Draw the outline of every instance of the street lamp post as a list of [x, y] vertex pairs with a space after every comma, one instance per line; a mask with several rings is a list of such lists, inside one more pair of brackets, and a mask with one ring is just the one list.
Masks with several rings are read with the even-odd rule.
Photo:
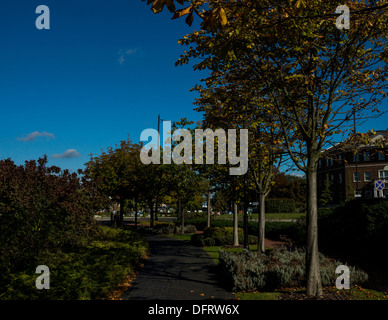
[[[355, 163], [356, 173], [355, 172], [356, 178], [355, 176], [356, 184], [356, 192], [355, 197], [359, 197], [360, 194], [359, 189], [359, 177], [358, 166], [359, 156], [358, 149], [356, 155], [355, 159]], [[355, 113], [356, 111], [354, 109], [353, 116], [353, 122], [354, 136], [356, 133], [356, 117]]]

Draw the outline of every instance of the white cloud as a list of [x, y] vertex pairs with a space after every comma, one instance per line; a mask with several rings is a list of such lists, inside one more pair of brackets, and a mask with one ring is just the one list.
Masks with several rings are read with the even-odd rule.
[[50, 139], [55, 139], [55, 138], [54, 134], [46, 132], [47, 131], [39, 132], [40, 131], [36, 131], [29, 134], [25, 137], [17, 138], [18, 140], [27, 142], [28, 141], [32, 141], [36, 139], [38, 137], [46, 137], [48, 141]]
[[126, 49], [128, 50], [123, 49], [120, 49], [118, 53], [118, 57], [117, 62], [118, 60], [119, 64], [123, 64], [128, 58], [128, 57], [133, 55], [137, 53], [138, 51], [137, 47], [132, 49]]
[[50, 157], [58, 159], [69, 158], [76, 158], [81, 156], [80, 152], [79, 154], [75, 149], [69, 149], [64, 152], [65, 153], [59, 154], [55, 154]]

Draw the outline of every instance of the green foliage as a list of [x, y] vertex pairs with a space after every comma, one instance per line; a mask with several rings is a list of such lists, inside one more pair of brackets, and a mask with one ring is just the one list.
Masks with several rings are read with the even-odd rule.
[[268, 196], [271, 199], [276, 198], [281, 199], [288, 198], [293, 199], [299, 203], [304, 203], [306, 200], [306, 182], [304, 177], [300, 177], [292, 175], [288, 175], [284, 173], [278, 173], [274, 179], [274, 183]]
[[266, 213], [293, 213], [297, 212], [297, 208], [296, 205], [295, 200], [291, 199], [267, 199], [265, 202], [266, 209]]
[[306, 241], [306, 228], [304, 222], [270, 222], [266, 224], [266, 235], [269, 239], [276, 240], [281, 240], [285, 237], [292, 241], [294, 244], [301, 245], [305, 245]]
[[[300, 287], [305, 286], [305, 250], [297, 250], [292, 252], [282, 249], [273, 249], [267, 254], [259, 254], [246, 250], [242, 252], [231, 252], [224, 250], [220, 250], [219, 257], [219, 261], [222, 271], [225, 276], [227, 284], [235, 291], [268, 290], [279, 289], [283, 287]], [[330, 260], [320, 253], [320, 267], [323, 286], [333, 286], [338, 276], [335, 272], [336, 266], [344, 264], [338, 261]], [[368, 275], [361, 270], [354, 267], [349, 267], [351, 286], [365, 283], [368, 279]]]
[[[85, 300], [106, 298], [110, 292], [118, 286], [127, 275], [134, 272], [148, 252], [148, 245], [146, 241], [133, 231], [127, 231], [105, 227], [101, 227], [98, 234], [95, 234], [89, 243], [75, 247], [56, 251], [47, 250], [38, 257], [25, 263], [22, 267], [17, 270], [10, 268], [3, 262], [1, 266], [0, 295], [0, 300], [20, 300], [24, 299], [33, 300], [41, 299], [60, 300]], [[36, 267], [42, 264], [48, 266], [50, 270], [50, 290], [36, 290], [35, 281], [38, 276], [35, 272]]]
[[[233, 227], [211, 227], [205, 229], [203, 234], [193, 234], [191, 241], [194, 245], [201, 246], [218, 246], [233, 245]], [[249, 234], [248, 241], [249, 244], [257, 244], [257, 237]], [[239, 228], [238, 232], [239, 242], [242, 243], [244, 239], [243, 229]]]
[[320, 205], [324, 206], [329, 205], [332, 201], [333, 200], [332, 197], [331, 185], [328, 174], [326, 174], [325, 178], [324, 185], [319, 201]]
[[[284, 236], [292, 240], [296, 244], [305, 244], [305, 238], [306, 232], [305, 228], [305, 224], [302, 220], [302, 222], [267, 222], [265, 226], [265, 233], [267, 238], [274, 240], [281, 240]], [[233, 228], [233, 220], [228, 220], [216, 219], [211, 221], [211, 226], [221, 228]], [[203, 231], [207, 228], [206, 218], [198, 218], [196, 219], [192, 219], [185, 221], [189, 224], [195, 225], [197, 229]], [[256, 236], [258, 233], [258, 222], [248, 221], [248, 234]], [[243, 222], [239, 221], [238, 227], [243, 229]]]
[[[152, 229], [154, 233], [159, 234], [177, 234], [181, 233], [181, 226], [179, 225], [175, 226], [172, 224], [168, 224], [162, 223], [154, 226], [154, 228]], [[184, 232], [187, 233], [196, 233], [197, 231], [195, 225], [185, 225], [184, 228]]]
[[384, 199], [355, 199], [342, 206], [333, 209], [332, 211], [320, 216], [319, 222], [320, 234], [320, 239], [323, 247], [334, 248], [338, 250], [344, 250], [357, 254], [363, 253], [374, 254], [385, 251], [385, 245], [388, 241], [388, 201]]
[[0, 206], [0, 255], [2, 260], [7, 262], [11, 265], [39, 255], [43, 251], [49, 248], [54, 250], [68, 246], [78, 245], [96, 232], [96, 224], [93, 218], [94, 213], [103, 206], [104, 201], [92, 183], [67, 170], [62, 171], [57, 167], [47, 167], [47, 157], [34, 161], [28, 161], [23, 165], [17, 165], [9, 160], [0, 160]]

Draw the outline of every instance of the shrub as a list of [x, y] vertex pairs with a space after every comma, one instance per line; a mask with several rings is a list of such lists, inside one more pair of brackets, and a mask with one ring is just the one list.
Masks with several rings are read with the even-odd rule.
[[[0, 277], [0, 300], [19, 300], [23, 299], [34, 300], [40, 299], [59, 300], [83, 300], [107, 298], [110, 292], [118, 287], [128, 274], [134, 274], [148, 253], [148, 243], [134, 231], [127, 231], [105, 227], [100, 227], [99, 232], [94, 235], [89, 243], [64, 250], [43, 252], [40, 257], [26, 263], [18, 270], [7, 268], [7, 265], [2, 265], [2, 273]], [[47, 265], [50, 270], [50, 290], [36, 290], [35, 281], [38, 275], [34, 271], [39, 264]]]
[[[207, 226], [207, 218], [193, 218], [191, 219], [185, 219], [185, 223], [188, 225], [193, 225], [195, 226], [197, 230], [199, 230], [203, 231]], [[180, 224], [180, 221], [176, 221], [175, 224], [178, 225]], [[213, 224], [213, 221], [212, 222]]]
[[[296, 244], [300, 243], [304, 244], [305, 238], [305, 224], [304, 220], [299, 222], [266, 222], [265, 229], [266, 238], [267, 237], [273, 240], [281, 240], [281, 237], [284, 236], [293, 240]], [[231, 220], [216, 219], [211, 221], [212, 228], [216, 227], [223, 228], [233, 228], [233, 221]], [[206, 219], [191, 219], [187, 220], [187, 224], [191, 224], [196, 226], [197, 230], [205, 231], [206, 227]], [[258, 236], [258, 222], [248, 221], [248, 235]], [[238, 227], [243, 229], [243, 222], [239, 221]]]
[[283, 237], [286, 237], [293, 241], [296, 244], [305, 244], [305, 240], [306, 230], [304, 220], [299, 222], [266, 222], [265, 233], [266, 237], [275, 240], [282, 240]]
[[[209, 227], [211, 228], [206, 228], [203, 234], [198, 234], [192, 236], [191, 240], [194, 245], [201, 246], [218, 246], [233, 245], [233, 228], [229, 227]], [[248, 238], [248, 244], [257, 244], [257, 237], [250, 235]], [[243, 230], [239, 228], [238, 232], [239, 242], [240, 243], [244, 242], [244, 237]]]
[[295, 201], [292, 199], [267, 199], [265, 202], [266, 209], [266, 213], [293, 213], [297, 211], [297, 207]]
[[[227, 284], [235, 291], [247, 291], [264, 289], [267, 290], [272, 290], [284, 287], [300, 287], [305, 285], [305, 250], [298, 250], [291, 252], [281, 247], [281, 249], [272, 249], [268, 254], [259, 254], [246, 250], [242, 252], [232, 252], [224, 250], [220, 250], [219, 259], [220, 266], [222, 271], [225, 276]], [[320, 254], [320, 262], [322, 282], [322, 286], [333, 286], [338, 276], [335, 272], [336, 266], [343, 264], [337, 261], [331, 260]], [[354, 267], [349, 267], [351, 285], [366, 283], [368, 277], [366, 273]]]
[[[153, 231], [154, 233], [159, 234], [174, 234], [181, 233], [181, 226], [174, 226], [174, 224], [169, 224], [165, 223], [167, 224], [159, 224], [154, 226]], [[196, 227], [193, 225], [185, 225], [184, 230], [185, 233], [196, 233], [197, 231]]]
[[196, 225], [185, 225], [185, 233], [196, 233], [197, 231], [196, 227], [194, 226]]
[[320, 216], [319, 222], [320, 244], [328, 248], [335, 248], [358, 254], [362, 252], [375, 255], [383, 252], [386, 243], [388, 239], [388, 201], [384, 199], [355, 199], [342, 206], [333, 209], [332, 211]]
[[100, 208], [100, 195], [93, 186], [93, 182], [80, 177], [75, 173], [71, 173], [67, 170], [63, 171], [55, 166], [47, 167], [47, 157], [36, 160], [26, 161], [24, 165], [17, 165], [11, 160], [0, 160], [0, 255], [10, 263], [35, 257], [48, 248], [53, 249], [78, 245], [88, 237], [92, 236], [96, 230], [96, 223], [93, 217], [94, 213]]

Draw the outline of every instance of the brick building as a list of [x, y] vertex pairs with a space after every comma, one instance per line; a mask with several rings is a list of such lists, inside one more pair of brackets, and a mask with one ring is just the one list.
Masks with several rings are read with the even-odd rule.
[[[357, 153], [348, 152], [341, 150], [341, 144], [330, 148], [323, 152], [323, 158], [319, 160], [318, 167], [318, 196], [321, 195], [325, 187], [325, 181], [329, 178], [332, 198], [332, 203], [337, 204], [354, 197], [373, 198], [379, 198], [383, 197], [388, 198], [388, 145], [384, 148], [376, 148], [372, 142], [383, 137], [388, 137], [388, 130], [384, 131], [377, 131], [373, 137], [371, 145], [360, 146]], [[380, 191], [375, 188], [375, 182], [381, 180], [385, 183], [385, 189]]]

